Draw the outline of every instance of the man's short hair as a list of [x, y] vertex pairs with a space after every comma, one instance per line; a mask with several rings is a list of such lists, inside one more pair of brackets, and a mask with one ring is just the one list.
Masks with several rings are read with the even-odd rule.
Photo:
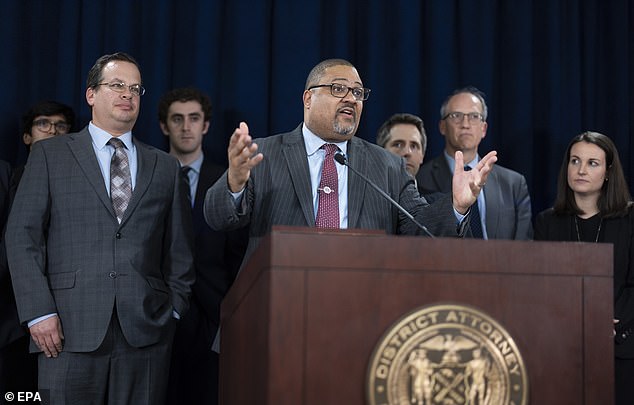
[[470, 94], [478, 98], [482, 106], [482, 111], [483, 121], [487, 121], [488, 112], [488, 108], [485, 99], [485, 94], [477, 88], [473, 86], [467, 86], [462, 88], [454, 90], [444, 101], [441, 107], [440, 112], [440, 117], [442, 121], [449, 112], [447, 110], [447, 106], [451, 98], [456, 95], [465, 93]]
[[423, 120], [419, 117], [413, 114], [405, 113], [398, 113], [393, 115], [386, 121], [382, 124], [377, 133], [376, 143], [384, 149], [390, 138], [390, 132], [393, 127], [398, 124], [410, 124], [415, 126], [419, 131], [423, 155], [425, 153], [427, 140]]
[[319, 82], [324, 74], [325, 70], [331, 67], [336, 66], [349, 66], [355, 68], [352, 63], [344, 59], [328, 59], [321, 62], [314, 67], [310, 72], [307, 78], [305, 86], [305, 90], [307, 90], [312, 86], [319, 84]]
[[186, 88], [178, 88], [171, 90], [162, 96], [159, 101], [158, 110], [158, 117], [160, 123], [166, 124], [168, 116], [168, 112], [171, 105], [175, 102], [182, 102], [195, 101], [200, 104], [204, 115], [204, 121], [210, 121], [212, 110], [211, 102], [208, 96], [198, 89], [191, 87]]
[[[134, 58], [128, 54], [123, 52], [116, 52], [118, 53], [104, 55], [97, 59], [95, 63], [88, 72], [86, 85], [88, 89], [89, 88], [96, 89], [103, 79], [103, 70], [106, 65], [112, 61], [119, 61], [128, 62], [134, 64], [140, 72], [140, 66]], [[126, 83], [129, 85], [131, 83]]]
[[22, 120], [23, 133], [31, 134], [34, 120], [39, 116], [47, 116], [60, 115], [64, 116], [66, 123], [70, 125], [70, 131], [72, 131], [75, 125], [75, 114], [71, 107], [59, 102], [48, 100], [38, 102], [34, 105], [23, 115]]

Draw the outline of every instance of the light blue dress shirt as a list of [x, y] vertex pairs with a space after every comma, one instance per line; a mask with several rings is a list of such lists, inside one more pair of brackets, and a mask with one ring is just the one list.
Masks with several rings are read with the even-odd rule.
[[[112, 157], [116, 149], [112, 146], [106, 144], [113, 136], [107, 132], [97, 127], [91, 122], [88, 127], [92, 140], [92, 145], [96, 155], [102, 174], [106, 188], [107, 194], [110, 195], [110, 166]], [[136, 177], [138, 165], [136, 148], [132, 140], [132, 132], [126, 132], [118, 137], [126, 146], [125, 151], [128, 156], [132, 185], [132, 190], [134, 190], [136, 183]]]
[[[302, 128], [302, 132], [305, 144], [309, 167], [313, 200], [314, 213], [315, 219], [317, 214], [319, 197], [317, 190], [320, 184], [323, 165], [326, 151], [320, 148], [327, 142], [313, 133], [303, 123]], [[348, 227], [348, 167], [335, 162], [337, 171], [338, 183], [339, 208], [340, 228], [344, 229]], [[347, 156], [347, 141], [336, 143], [334, 144]]]

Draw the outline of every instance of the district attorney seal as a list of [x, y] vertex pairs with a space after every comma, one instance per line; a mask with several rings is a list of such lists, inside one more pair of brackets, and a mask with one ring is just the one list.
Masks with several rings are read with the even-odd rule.
[[420, 308], [402, 317], [386, 332], [377, 345], [370, 360], [367, 379], [367, 395], [369, 405], [422, 405], [443, 404], [498, 405], [503, 404], [524, 405], [528, 403], [528, 383], [525, 365], [517, 346], [506, 330], [492, 318], [480, 310], [460, 304], [437, 304]]

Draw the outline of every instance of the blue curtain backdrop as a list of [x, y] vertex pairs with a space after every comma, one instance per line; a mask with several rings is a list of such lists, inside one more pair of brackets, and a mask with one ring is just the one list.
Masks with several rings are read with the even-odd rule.
[[477, 0], [390, 0], [251, 0], [138, 0], [4, 0], [2, 6], [0, 77], [5, 95], [0, 101], [0, 157], [14, 164], [24, 163], [27, 153], [21, 142], [20, 117], [30, 105], [41, 99], [55, 99], [71, 105], [79, 115], [81, 128], [91, 117], [84, 98], [86, 73], [98, 56], [121, 50], [131, 54], [140, 61], [146, 94], [142, 99], [141, 114], [133, 133], [143, 141], [165, 149], [166, 144], [157, 122], [157, 101], [164, 92], [173, 87], [196, 86], [210, 94], [214, 107], [211, 129], [205, 140], [209, 157], [226, 165], [226, 145], [233, 128], [242, 120], [247, 121], [255, 138], [292, 129], [302, 120], [301, 94], [308, 71], [319, 61], [333, 57], [347, 58], [357, 66], [365, 85], [373, 90], [365, 105], [358, 136], [373, 142], [379, 125], [394, 112], [411, 112], [423, 117], [430, 141], [426, 159], [441, 153], [444, 141], [438, 131], [439, 106], [447, 94], [455, 88], [473, 84], [485, 92], [489, 106], [489, 129], [480, 151], [499, 150], [499, 163], [526, 175], [535, 213], [552, 204], [558, 170], [567, 141], [583, 130], [598, 130], [610, 136], [618, 145], [630, 185], [634, 178], [632, 130], [634, 125], [634, 6], [627, 0]]

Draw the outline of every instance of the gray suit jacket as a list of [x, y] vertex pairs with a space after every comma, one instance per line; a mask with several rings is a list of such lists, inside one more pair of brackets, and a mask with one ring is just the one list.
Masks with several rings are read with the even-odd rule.
[[[260, 239], [269, 233], [273, 225], [281, 225], [315, 227], [315, 221], [308, 162], [300, 124], [294, 131], [256, 140], [259, 150], [264, 156], [263, 161], [252, 170], [240, 205], [237, 209], [228, 190], [226, 172], [207, 192], [205, 203], [205, 219], [214, 230], [229, 230], [250, 224], [250, 236], [245, 261], [258, 245]], [[348, 161], [353, 168], [364, 174], [401, 205], [434, 234], [440, 236], [457, 236], [464, 231], [464, 223], [459, 229], [453, 210], [450, 194], [430, 205], [418, 194], [412, 177], [408, 175], [402, 159], [375, 145], [354, 137], [348, 143]], [[348, 170], [348, 228], [383, 230], [387, 233], [415, 235], [421, 233], [417, 226], [354, 173]]]
[[[525, 178], [521, 174], [496, 164], [488, 176], [487, 183], [483, 190], [486, 204], [486, 226], [488, 239], [531, 240], [533, 235], [530, 198]], [[423, 164], [417, 175], [417, 181], [419, 192], [423, 195], [439, 192], [444, 193], [451, 192], [452, 172], [443, 154]]]
[[183, 315], [187, 309], [190, 287], [193, 282], [191, 214], [177, 160], [165, 153], [136, 140], [138, 167], [135, 189], [121, 224], [117, 222], [93, 148], [89, 132], [86, 128], [80, 132], [52, 138], [36, 143], [31, 152], [9, 217], [6, 237], [9, 265], [14, 287], [20, 320], [23, 324], [42, 315], [58, 312], [65, 337], [64, 350], [82, 352], [95, 350], [104, 338], [116, 303], [117, 316], [126, 339], [132, 346], [141, 347], [156, 343], [168, 335], [173, 309]]

